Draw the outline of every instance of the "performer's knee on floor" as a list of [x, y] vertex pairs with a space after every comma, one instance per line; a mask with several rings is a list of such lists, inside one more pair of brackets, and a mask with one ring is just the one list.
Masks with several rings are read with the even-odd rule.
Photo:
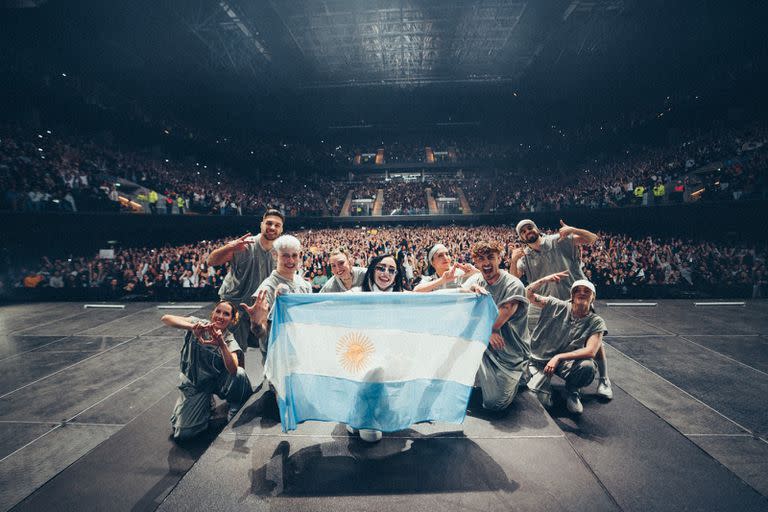
[[483, 397], [483, 408], [487, 410], [494, 411], [500, 411], [506, 409], [511, 403], [515, 396], [514, 392], [504, 397]]
[[202, 433], [207, 430], [207, 420], [206, 422], [196, 426], [190, 427], [181, 427], [177, 426], [173, 428], [173, 440], [179, 442], [183, 442], [192, 439], [196, 437]]

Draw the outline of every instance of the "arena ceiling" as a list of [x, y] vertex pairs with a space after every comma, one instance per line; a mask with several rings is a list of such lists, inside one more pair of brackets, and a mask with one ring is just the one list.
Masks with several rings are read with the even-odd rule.
[[111, 2], [83, 0], [75, 4], [61, 0], [7, 0], [0, 4], [0, 41], [10, 50], [2, 58], [14, 68], [69, 73], [111, 83], [135, 94], [225, 105], [230, 101], [271, 102], [277, 97], [327, 94], [324, 98], [365, 97], [355, 90], [411, 91], [430, 86], [446, 87], [481, 98], [489, 86], [539, 102], [578, 102], [599, 104], [611, 97], [628, 99], [672, 94], [700, 94], [765, 77], [766, 39], [763, 35], [767, 10], [758, 2], [638, 0], [143, 0]]

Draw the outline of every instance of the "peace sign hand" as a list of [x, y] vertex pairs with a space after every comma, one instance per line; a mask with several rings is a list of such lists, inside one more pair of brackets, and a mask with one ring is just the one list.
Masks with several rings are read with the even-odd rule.
[[570, 275], [568, 271], [565, 270], [557, 273], [551, 274], [542, 278], [542, 281], [549, 282], [558, 282], [562, 279], [566, 278]]
[[241, 252], [247, 249], [253, 242], [252, 240], [247, 240], [253, 235], [249, 232], [244, 235], [228, 243], [234, 252]]

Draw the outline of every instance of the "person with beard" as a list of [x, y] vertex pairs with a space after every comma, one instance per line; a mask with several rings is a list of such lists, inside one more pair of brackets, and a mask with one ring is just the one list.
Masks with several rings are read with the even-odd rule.
[[[591, 245], [597, 241], [598, 236], [590, 231], [569, 226], [560, 220], [561, 226], [557, 234], [543, 235], [532, 220], [524, 219], [517, 223], [516, 232], [526, 247], [513, 250], [510, 261], [510, 271], [519, 278], [525, 275], [529, 283], [564, 270], [569, 274], [558, 281], [548, 281], [541, 284], [543, 294], [565, 300], [570, 298], [572, 284], [577, 280], [586, 280], [581, 263], [581, 245]], [[607, 360], [605, 351], [601, 345], [596, 358], [599, 373], [598, 396], [611, 400], [613, 396], [612, 386], [607, 371]]]
[[[216, 266], [230, 263], [230, 268], [219, 290], [220, 299], [231, 301], [236, 304], [240, 304], [250, 299], [261, 284], [275, 269], [275, 261], [272, 254], [273, 242], [283, 233], [284, 217], [278, 210], [270, 209], [263, 216], [260, 226], [260, 234], [255, 237], [248, 233], [211, 252], [207, 259], [208, 266]], [[251, 334], [247, 311], [240, 305], [239, 310], [243, 320], [235, 325], [233, 333], [239, 345], [245, 348], [258, 346], [258, 339]]]
[[211, 397], [214, 393], [228, 402], [228, 421], [232, 418], [252, 393], [251, 383], [243, 367], [243, 353], [232, 333], [227, 330], [238, 321], [237, 309], [230, 301], [220, 301], [211, 314], [210, 321], [204, 321], [195, 317], [185, 317], [173, 315], [165, 315], [160, 319], [165, 325], [187, 331], [181, 351], [179, 389], [181, 394], [174, 407], [171, 419], [174, 441], [183, 441], [199, 434], [207, 429], [210, 412]]
[[543, 296], [535, 293], [549, 283], [554, 283], [567, 279], [568, 273], [564, 271], [546, 276], [530, 284], [526, 290], [527, 297], [531, 304], [541, 309], [541, 315], [531, 337], [531, 364], [533, 377], [530, 386], [536, 393], [543, 405], [550, 408], [552, 404], [549, 382], [552, 375], [557, 375], [565, 381], [566, 407], [571, 413], [580, 414], [584, 411], [580, 398], [580, 389], [589, 385], [595, 379], [597, 363], [595, 359], [602, 345], [602, 338], [608, 332], [604, 320], [594, 312], [592, 305], [595, 299], [595, 287], [589, 280], [576, 280], [571, 287], [571, 298], [567, 302], [552, 296]]
[[330, 255], [329, 262], [333, 277], [327, 281], [320, 290], [320, 293], [332, 293], [345, 292], [351, 289], [362, 285], [366, 272], [365, 268], [353, 266], [348, 252], [343, 248], [337, 248], [332, 251]]
[[277, 258], [277, 267], [259, 286], [253, 295], [254, 303], [250, 306], [244, 303], [239, 304], [250, 318], [249, 329], [251, 334], [259, 340], [263, 364], [268, 350], [267, 344], [269, 331], [268, 324], [271, 319], [270, 311], [276, 297], [283, 293], [312, 293], [311, 285], [297, 272], [301, 270], [303, 253], [301, 243], [297, 238], [291, 235], [282, 235], [273, 242], [272, 249]]
[[499, 311], [498, 315], [494, 323], [489, 345], [484, 354], [476, 379], [482, 391], [483, 407], [492, 410], [502, 410], [509, 406], [515, 397], [520, 383], [527, 366], [530, 353], [528, 327], [528, 300], [525, 295], [525, 287], [519, 279], [506, 271], [500, 269], [503, 253], [503, 246], [496, 242], [481, 241], [474, 244], [471, 249], [472, 259], [481, 272], [471, 277], [464, 283], [463, 288], [470, 291], [486, 290], [492, 297]]

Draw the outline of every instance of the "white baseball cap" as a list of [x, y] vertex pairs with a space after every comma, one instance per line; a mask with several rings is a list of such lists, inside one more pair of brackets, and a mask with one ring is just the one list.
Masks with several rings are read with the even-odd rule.
[[521, 229], [526, 225], [530, 224], [531, 225], [532, 225], [534, 229], [538, 229], [538, 228], [534, 221], [533, 221], [529, 219], [524, 219], [520, 221], [519, 221], [516, 226], [516, 231], [519, 237], [520, 235]]
[[597, 296], [596, 295], [596, 289], [593, 283], [588, 280], [584, 279], [580, 279], [575, 281], [570, 287], [571, 295], [574, 289], [579, 286], [583, 286], [587, 288], [592, 291], [593, 295]]

